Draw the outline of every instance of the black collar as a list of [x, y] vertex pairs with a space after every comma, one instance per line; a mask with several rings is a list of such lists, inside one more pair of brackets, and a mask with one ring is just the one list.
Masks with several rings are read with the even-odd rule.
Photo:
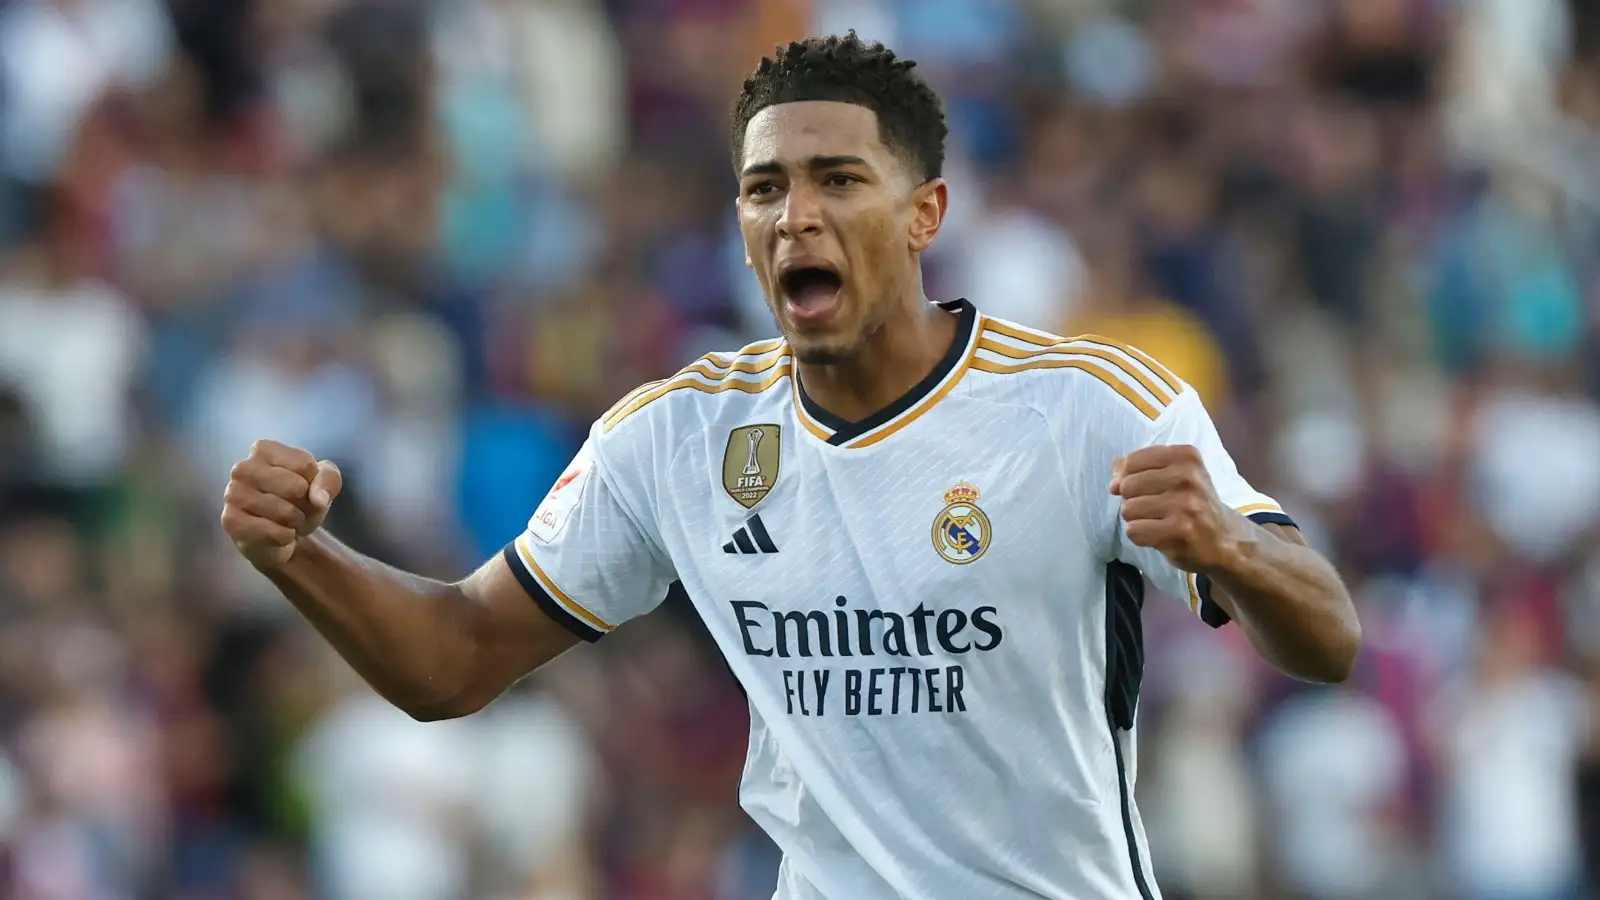
[[957, 332], [948, 350], [931, 372], [906, 393], [882, 409], [858, 421], [851, 422], [825, 410], [808, 396], [796, 370], [795, 381], [800, 402], [809, 416], [833, 432], [826, 442], [836, 445], [842, 445], [889, 422], [909, 410], [936, 389], [941, 382], [958, 366], [966, 354], [977, 319], [977, 309], [964, 298], [936, 304], [942, 309], [959, 315]]

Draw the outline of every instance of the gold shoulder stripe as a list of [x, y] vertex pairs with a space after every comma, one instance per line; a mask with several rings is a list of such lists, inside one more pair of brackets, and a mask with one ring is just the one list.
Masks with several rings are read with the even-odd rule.
[[666, 379], [658, 379], [644, 384], [634, 389], [626, 394], [609, 408], [601, 417], [602, 422], [610, 418], [616, 411], [620, 409], [633, 399], [663, 383]]
[[780, 337], [755, 342], [742, 348], [737, 355], [742, 356], [766, 354], [778, 349], [784, 345], [784, 339]]
[[769, 371], [787, 358], [781, 355], [765, 359], [757, 359], [753, 360], [737, 359], [729, 365], [705, 358], [698, 360], [676, 373], [673, 379], [693, 372], [714, 380], [721, 380], [735, 373], [752, 374], [762, 374]]
[[1051, 369], [1064, 368], [1075, 369], [1088, 373], [1113, 389], [1148, 418], [1153, 420], [1159, 417], [1159, 411], [1121, 379], [1112, 374], [1096, 363], [1081, 359], [1036, 359], [1010, 364], [1005, 364], [979, 357], [972, 360], [972, 367], [981, 371], [997, 374], [1011, 374], [1036, 369]]
[[[792, 369], [787, 357], [778, 357], [752, 375], [770, 371], [763, 380], [753, 381], [724, 377], [711, 384], [692, 379], [680, 379], [682, 373], [639, 395], [608, 418], [603, 424], [603, 431], [609, 431], [642, 408], [670, 393], [686, 389], [712, 394], [732, 390], [752, 394], [762, 393], [790, 374]], [[685, 372], [698, 372], [691, 368]]]
[[1071, 339], [1097, 343], [1115, 348], [1137, 359], [1150, 369], [1153, 373], [1170, 387], [1175, 396], [1182, 393], [1182, 382], [1169, 369], [1152, 357], [1134, 346], [1101, 335], [1085, 334]]
[[1141, 371], [1138, 366], [1118, 354], [1093, 347], [1074, 346], [1064, 343], [1056, 345], [1025, 350], [1001, 344], [992, 340], [982, 339], [979, 344], [980, 348], [1012, 359], [1027, 360], [1050, 354], [1091, 357], [1111, 363], [1146, 390], [1163, 409], [1173, 401], [1174, 395]]
[[986, 318], [984, 322], [985, 330], [993, 331], [1004, 336], [1039, 347], [1051, 347], [1063, 342], [1067, 338], [1057, 335], [1023, 329], [1007, 322]]
[[708, 353], [696, 362], [706, 361], [716, 366], [725, 368], [734, 362], [751, 357], [758, 357], [766, 355], [783, 348], [784, 339], [778, 338], [760, 341], [748, 345], [736, 351], [716, 351]]
[[[1021, 329], [1008, 323], [986, 320], [987, 327], [999, 334], [1038, 347], [1056, 347], [1076, 342], [1091, 343], [1118, 350], [1140, 363], [1167, 386], [1174, 397], [1183, 392], [1182, 382], [1167, 368], [1148, 354], [1131, 345], [1102, 335], [1088, 334], [1070, 337], [1063, 337]], [[1078, 352], [1083, 352], [1081, 348], [1073, 348]]]
[[753, 374], [764, 374], [785, 361], [787, 356], [779, 356], [764, 360], [736, 360], [730, 364], [719, 364], [708, 354], [668, 378], [649, 383], [633, 391], [612, 407], [602, 418], [605, 430], [609, 430], [623, 417], [631, 413], [638, 402], [647, 403], [667, 390], [669, 385], [685, 375], [697, 374], [713, 381], [723, 381], [734, 373]]

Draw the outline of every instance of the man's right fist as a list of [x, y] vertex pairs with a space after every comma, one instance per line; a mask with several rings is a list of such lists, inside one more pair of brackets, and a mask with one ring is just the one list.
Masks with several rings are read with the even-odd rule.
[[342, 476], [332, 461], [318, 461], [309, 451], [266, 440], [255, 442], [248, 457], [234, 466], [225, 492], [221, 524], [242, 555], [260, 570], [282, 566], [291, 559], [300, 539], [321, 527], [333, 500], [342, 489]]

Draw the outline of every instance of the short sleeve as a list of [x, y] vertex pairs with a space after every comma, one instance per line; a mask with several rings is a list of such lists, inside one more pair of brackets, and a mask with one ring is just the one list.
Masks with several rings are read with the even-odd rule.
[[524, 588], [551, 617], [584, 640], [594, 642], [625, 621], [653, 610], [663, 599], [675, 575], [655, 529], [648, 472], [641, 466], [621, 464], [613, 457], [629, 458], [625, 448], [619, 452], [606, 447], [607, 434], [596, 428], [530, 518], [526, 530], [504, 549], [504, 556]]
[[[1221, 501], [1258, 524], [1295, 525], [1293, 521], [1273, 498], [1257, 490], [1241, 476], [1234, 461], [1225, 448], [1214, 424], [1196, 392], [1185, 385], [1183, 390], [1144, 431], [1143, 442], [1120, 451], [1119, 456], [1146, 446], [1188, 445], [1196, 447]], [[1118, 514], [1118, 558], [1140, 570], [1154, 584], [1173, 596], [1187, 599], [1192, 611], [1212, 627], [1219, 627], [1231, 620], [1223, 609], [1211, 600], [1209, 579], [1176, 568], [1157, 550], [1136, 545], [1127, 540], [1126, 524]]]

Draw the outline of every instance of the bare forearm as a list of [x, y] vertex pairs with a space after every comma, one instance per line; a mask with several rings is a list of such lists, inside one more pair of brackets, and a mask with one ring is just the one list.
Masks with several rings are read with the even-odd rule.
[[1297, 530], [1251, 524], [1227, 565], [1206, 572], [1211, 582], [1210, 597], [1244, 629], [1259, 653], [1288, 675], [1313, 682], [1342, 682], [1348, 678], [1361, 644], [1361, 628], [1348, 592], [1335, 569], [1324, 557], [1304, 544]]
[[348, 549], [323, 531], [302, 539], [293, 556], [285, 565], [265, 571], [268, 578], [354, 669], [382, 696], [413, 715], [420, 715], [458, 695], [466, 687], [472, 659], [471, 603], [459, 587], [406, 573]]

